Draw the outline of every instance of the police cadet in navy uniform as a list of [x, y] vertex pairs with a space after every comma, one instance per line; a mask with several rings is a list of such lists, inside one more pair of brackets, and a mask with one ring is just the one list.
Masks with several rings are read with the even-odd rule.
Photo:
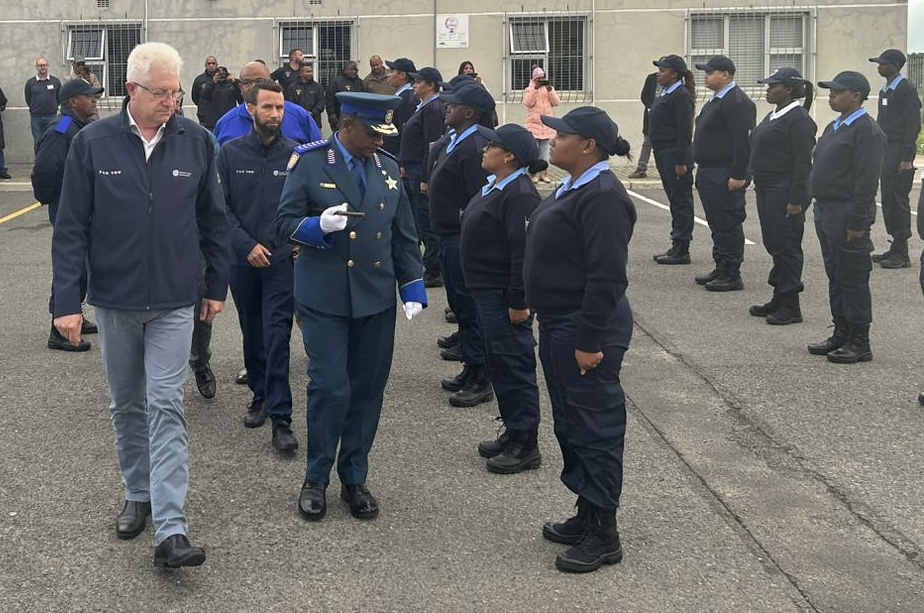
[[[49, 221], [54, 227], [63, 183], [65, 162], [74, 136], [91, 121], [96, 112], [97, 97], [104, 93], [104, 88], [92, 86], [82, 79], [77, 78], [66, 82], [61, 88], [58, 95], [60, 111], [38, 141], [31, 179], [35, 198], [41, 203], [48, 206]], [[83, 339], [76, 345], [70, 343], [52, 324], [49, 336], [46, 344], [48, 348], [72, 352], [90, 350], [90, 343]], [[84, 316], [81, 335], [97, 333], [97, 326]], [[87, 280], [84, 274], [80, 284], [81, 303], [85, 300], [87, 291]], [[54, 314], [54, 287], [49, 302], [49, 313]]]
[[813, 99], [812, 87], [795, 68], [783, 67], [759, 82], [767, 85], [766, 100], [775, 107], [750, 134], [750, 166], [754, 181], [763, 242], [773, 261], [767, 282], [774, 288], [770, 302], [748, 308], [751, 315], [764, 318], [769, 325], [784, 325], [802, 322], [799, 294], [803, 289], [802, 277], [803, 261], [802, 242], [806, 211], [811, 201], [809, 182], [817, 126], [808, 113]]
[[545, 524], [542, 535], [549, 540], [572, 546], [556, 558], [556, 567], [565, 572], [586, 572], [621, 561], [623, 555], [615, 520], [621, 496], [626, 418], [625, 398], [620, 382], [621, 363], [632, 336], [632, 313], [626, 295], [628, 246], [637, 217], [634, 205], [608, 164], [610, 155], [628, 156], [630, 144], [620, 137], [616, 125], [603, 110], [592, 107], [578, 107], [561, 118], [542, 116], [542, 121], [557, 132], [551, 144], [551, 163], [569, 173], [556, 193], [543, 201], [530, 218], [524, 264], [524, 276], [527, 304], [537, 314], [540, 330], [539, 352], [552, 406], [555, 433], [563, 454], [562, 482], [577, 495], [577, 515], [563, 522]]
[[269, 80], [256, 83], [246, 107], [253, 118], [253, 130], [247, 135], [230, 141], [220, 148], [218, 168], [228, 213], [233, 259], [230, 287], [239, 316], [243, 339], [244, 360], [253, 400], [244, 416], [244, 425], [250, 429], [262, 426], [268, 414], [272, 420], [272, 445], [280, 452], [289, 453], [298, 448], [298, 442], [291, 430], [292, 396], [289, 381], [289, 346], [294, 313], [292, 245], [276, 238], [276, 214], [287, 173], [286, 168], [296, 143], [280, 134], [285, 101], [279, 84]]
[[391, 61], [384, 61], [389, 70], [388, 83], [395, 88], [395, 95], [401, 99], [399, 106], [394, 110], [392, 122], [397, 130], [397, 134], [385, 136], [383, 149], [394, 156], [398, 156], [401, 140], [401, 134], [405, 124], [413, 114], [419, 101], [416, 99], [413, 89], [413, 78], [408, 75], [417, 71], [413, 61], [404, 57]]
[[710, 291], [724, 292], [744, 289], [740, 269], [744, 254], [743, 222], [746, 218], [745, 191], [748, 181], [749, 132], [754, 128], [756, 119], [756, 105], [735, 83], [736, 66], [727, 56], [713, 56], [706, 64], [696, 64], [696, 68], [705, 71], [705, 84], [715, 94], [702, 108], [695, 121], [695, 137], [693, 143], [693, 156], [697, 166], [695, 182], [712, 235], [714, 270], [696, 276], [695, 281]]
[[410, 204], [401, 184], [397, 162], [377, 149], [382, 145], [384, 135], [396, 132], [390, 120], [400, 98], [367, 93], [339, 92], [342, 124], [331, 140], [308, 144], [295, 149], [277, 215], [278, 238], [302, 245], [295, 269], [295, 299], [303, 320], [304, 345], [309, 358], [307, 472], [298, 503], [300, 513], [307, 520], [319, 520], [326, 514], [326, 489], [335, 459], [341, 484], [341, 498], [348, 503], [353, 517], [373, 520], [379, 513], [378, 503], [366, 486], [369, 452], [374, 440], [393, 355], [396, 306], [396, 284], [403, 302], [405, 316], [410, 320], [426, 306], [426, 292], [422, 279], [423, 268]]
[[829, 361], [837, 363], [852, 363], [872, 360], [869, 338], [872, 309], [869, 276], [872, 267], [870, 228], [875, 219], [877, 186], [886, 147], [886, 136], [862, 105], [869, 95], [870, 86], [865, 76], [856, 71], [843, 71], [830, 81], [819, 82], [818, 86], [830, 90], [829, 105], [839, 116], [826, 127], [816, 146], [810, 184], [815, 204], [814, 211], [815, 225], [829, 282], [829, 301], [835, 329], [828, 339], [808, 346], [808, 352], [817, 355], [826, 355]]
[[888, 49], [868, 61], [878, 63], [878, 73], [887, 81], [879, 93], [877, 123], [887, 136], [887, 146], [880, 177], [880, 186], [883, 219], [887, 233], [893, 238], [889, 249], [882, 253], [873, 255], [871, 259], [885, 269], [897, 269], [911, 267], [907, 242], [911, 235], [910, 193], [916, 173], [913, 164], [916, 153], [916, 141], [921, 128], [921, 99], [915, 87], [900, 72], [906, 61], [905, 55], [899, 49]]
[[[486, 134], [488, 142], [483, 151], [482, 168], [491, 173], [487, 182], [468, 204], [462, 217], [460, 248], [466, 286], [474, 300], [476, 313], [483, 336], [486, 365], [496, 395], [504, 432], [494, 440], [482, 441], [478, 446], [479, 455], [487, 458], [487, 469], [494, 473], [511, 474], [540, 467], [541, 459], [537, 440], [540, 415], [536, 370], [535, 341], [532, 329], [533, 318], [526, 304], [523, 286], [523, 259], [529, 219], [541, 199], [530, 177], [548, 166], [540, 157], [538, 147], [531, 133], [522, 126], [508, 124]], [[466, 379], [465, 370], [459, 379]]]
[[494, 396], [485, 363], [484, 343], [473, 299], [466, 285], [460, 252], [461, 219], [469, 201], [479, 193], [489, 174], [482, 166], [482, 153], [487, 142], [485, 123], [490, 122], [495, 105], [493, 97], [482, 87], [472, 82], [439, 95], [446, 108], [446, 125], [452, 132], [452, 138], [441, 141], [441, 146], [430, 151], [430, 157], [436, 159], [429, 180], [428, 195], [432, 228], [438, 236], [442, 254], [443, 280], [449, 305], [458, 319], [461, 356], [465, 367], [459, 375], [442, 381], [442, 388], [452, 392], [448, 402], [455, 407], [471, 407], [491, 400]]

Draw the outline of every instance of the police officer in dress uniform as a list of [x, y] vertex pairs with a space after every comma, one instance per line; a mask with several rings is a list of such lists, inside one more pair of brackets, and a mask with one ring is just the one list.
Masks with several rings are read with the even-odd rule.
[[539, 353], [552, 405], [555, 433], [561, 447], [564, 465], [560, 479], [577, 497], [577, 515], [563, 522], [545, 524], [542, 535], [549, 540], [573, 546], [557, 556], [556, 567], [565, 572], [586, 572], [621, 561], [623, 555], [615, 520], [621, 496], [626, 415], [625, 398], [620, 383], [621, 364], [632, 334], [632, 314], [626, 295], [628, 246], [637, 216], [635, 206], [608, 164], [610, 155], [628, 156], [630, 145], [619, 136], [617, 125], [600, 109], [580, 106], [560, 118], [542, 116], [542, 121], [557, 132], [551, 144], [551, 162], [569, 173], [558, 190], [542, 202], [530, 218], [524, 262], [524, 276], [527, 304], [537, 313], [540, 329]]
[[298, 442], [291, 431], [292, 396], [289, 381], [289, 348], [294, 311], [292, 246], [286, 241], [276, 240], [276, 214], [287, 173], [285, 168], [297, 143], [281, 135], [285, 99], [279, 83], [267, 80], [256, 84], [247, 107], [253, 118], [253, 132], [223, 145], [219, 151], [218, 168], [228, 213], [233, 259], [230, 287], [241, 323], [244, 359], [253, 400], [243, 418], [247, 428], [261, 427], [269, 414], [272, 420], [272, 444], [277, 451], [288, 454], [298, 448]]
[[[803, 261], [802, 242], [806, 210], [811, 202], [809, 179], [817, 126], [808, 113], [813, 99], [812, 87], [795, 68], [783, 67], [759, 82], [767, 85], [766, 100], [775, 107], [750, 134], [750, 167], [754, 180], [763, 244], [774, 261], [767, 280], [774, 290], [769, 302], [748, 308], [751, 315], [764, 318], [770, 325], [784, 325], [802, 322], [799, 294], [803, 289], [802, 277]], [[799, 98], [805, 98], [804, 104], [800, 104]]]
[[393, 355], [397, 285], [408, 320], [418, 314], [428, 301], [422, 279], [423, 268], [410, 203], [402, 187], [397, 162], [380, 151], [384, 135], [396, 132], [390, 119], [401, 98], [367, 93], [340, 92], [341, 126], [331, 139], [297, 147], [292, 157], [277, 216], [278, 239], [302, 245], [295, 272], [295, 300], [304, 320], [303, 335], [309, 360], [307, 472], [297, 505], [304, 519], [319, 520], [326, 514], [326, 489], [335, 459], [341, 484], [341, 498], [348, 503], [353, 517], [370, 520], [378, 516], [379, 505], [367, 487], [368, 457], [376, 431]]
[[875, 219], [877, 186], [886, 148], [886, 136], [862, 105], [869, 95], [870, 85], [865, 76], [856, 71], [842, 71], [833, 80], [819, 82], [818, 86], [830, 90], [829, 106], [840, 115], [826, 127], [816, 146], [810, 184], [815, 203], [814, 211], [815, 225], [829, 282], [829, 300], [835, 330], [828, 339], [808, 346], [808, 351], [815, 355], [826, 355], [829, 361], [837, 363], [853, 363], [872, 360], [869, 338], [872, 309], [869, 277], [872, 266], [870, 228]]
[[[483, 335], [485, 362], [497, 399], [504, 432], [494, 440], [483, 441], [478, 446], [479, 455], [488, 458], [486, 465], [490, 473], [511, 474], [539, 467], [541, 462], [537, 439], [540, 416], [536, 371], [535, 340], [532, 330], [533, 318], [525, 302], [522, 270], [527, 228], [530, 217], [541, 199], [529, 176], [547, 169], [548, 164], [540, 158], [539, 149], [531, 133], [522, 126], [509, 123], [492, 132], [484, 132], [489, 141], [483, 151], [482, 168], [491, 173], [487, 182], [469, 203], [462, 218], [460, 246], [462, 266], [466, 285], [474, 301], [478, 323]], [[459, 378], [464, 381], [467, 377], [465, 369]]]

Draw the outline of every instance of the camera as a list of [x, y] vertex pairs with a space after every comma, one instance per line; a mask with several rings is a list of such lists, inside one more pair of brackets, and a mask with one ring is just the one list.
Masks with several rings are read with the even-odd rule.
[[537, 85], [540, 86], [549, 86], [551, 82], [547, 79], [541, 79], [536, 81]]
[[219, 80], [225, 80], [229, 77], [229, 72], [227, 68], [223, 66], [219, 66], [216, 70], [216, 75]]

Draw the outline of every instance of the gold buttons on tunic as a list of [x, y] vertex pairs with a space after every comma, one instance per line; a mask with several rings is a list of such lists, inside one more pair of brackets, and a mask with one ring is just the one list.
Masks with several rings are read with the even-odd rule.
[[348, 260], [347, 262], [347, 266], [350, 268], [352, 268], [354, 265], [354, 261], [352, 260]]
[[385, 206], [385, 204], [381, 202], [379, 206], [380, 210], [384, 210]]
[[357, 234], [355, 231], [351, 231], [349, 235], [349, 236], [351, 240], [355, 240], [357, 238]]

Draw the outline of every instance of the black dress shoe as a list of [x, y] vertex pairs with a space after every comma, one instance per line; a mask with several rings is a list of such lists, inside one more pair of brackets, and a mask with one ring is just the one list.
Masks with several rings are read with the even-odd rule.
[[203, 548], [191, 545], [187, 537], [181, 534], [176, 534], [167, 538], [154, 549], [154, 567], [177, 568], [187, 566], [200, 566], [207, 557]]
[[474, 367], [467, 364], [464, 364], [461, 372], [453, 377], [443, 378], [441, 381], [441, 388], [450, 392], [458, 392], [463, 388], [468, 380], [474, 373]]
[[206, 369], [196, 370], [195, 373], [196, 384], [200, 394], [207, 399], [211, 399], [215, 397], [216, 393], [216, 379], [209, 365], [204, 368]]
[[132, 501], [126, 500], [123, 509], [117, 517], [116, 524], [116, 534], [121, 539], [130, 539], [134, 538], [144, 531], [146, 524], [146, 519], [151, 513], [151, 505], [149, 501]]
[[709, 272], [695, 275], [694, 280], [698, 285], [705, 285], [710, 282], [716, 279], [719, 275], [719, 270], [716, 268]]
[[273, 447], [279, 452], [286, 454], [292, 453], [298, 449], [298, 439], [293, 435], [290, 424], [280, 421], [276, 421], [273, 423], [272, 440]]
[[441, 274], [431, 274], [425, 273], [423, 277], [424, 286], [427, 288], [437, 288], [443, 286], [443, 280]]
[[47, 341], [47, 347], [50, 349], [72, 352], [81, 352], [88, 351], [91, 347], [90, 343], [82, 338], [78, 345], [72, 345], [53, 325]]
[[351, 514], [358, 519], [369, 520], [374, 519], [378, 516], [379, 508], [376, 500], [364, 484], [356, 485], [342, 485], [341, 490], [341, 499], [349, 504]]
[[84, 315], [84, 316], [81, 328], [81, 335], [94, 334], [98, 334], [98, 326], [94, 322], [90, 320]]
[[448, 361], [454, 361], [461, 362], [462, 360], [461, 349], [460, 345], [454, 345], [440, 351], [440, 355], [441, 359]]
[[311, 521], [319, 521], [326, 515], [326, 485], [307, 483], [306, 481], [301, 490], [298, 502], [299, 513], [305, 519]]
[[248, 408], [243, 419], [245, 427], [250, 428], [254, 428], [261, 427], [265, 422], [267, 418], [267, 412], [263, 398], [254, 398]]
[[0, 179], [7, 180], [13, 179], [12, 178], [10, 174], [9, 174], [7, 170], [3, 170], [1, 171], [0, 172]]
[[248, 373], [245, 367], [244, 369], [240, 370], [238, 374], [236, 375], [235, 379], [235, 383], [239, 385], [248, 385]]
[[458, 320], [455, 313], [452, 311], [450, 311], [445, 314], [444, 318], [447, 323], [454, 324], [458, 324]]
[[447, 336], [438, 337], [436, 343], [439, 348], [444, 349], [451, 347], [460, 343], [459, 336], [459, 332], [457, 331]]

